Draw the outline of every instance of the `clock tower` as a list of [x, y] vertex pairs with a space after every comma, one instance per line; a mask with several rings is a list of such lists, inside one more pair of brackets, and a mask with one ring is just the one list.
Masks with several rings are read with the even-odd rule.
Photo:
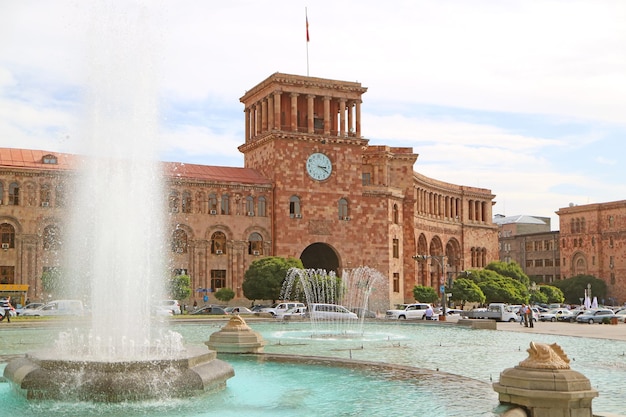
[[238, 148], [244, 154], [245, 168], [254, 168], [274, 183], [274, 193], [270, 216], [274, 218], [272, 247], [274, 255], [300, 257], [307, 268], [321, 268], [339, 271], [350, 263], [355, 267], [363, 262], [355, 260], [351, 263], [347, 239], [363, 237], [357, 235], [359, 213], [362, 208], [362, 177], [363, 153], [369, 141], [361, 137], [361, 96], [368, 90], [359, 83], [276, 73], [248, 91], [240, 100], [245, 105], [245, 143]]

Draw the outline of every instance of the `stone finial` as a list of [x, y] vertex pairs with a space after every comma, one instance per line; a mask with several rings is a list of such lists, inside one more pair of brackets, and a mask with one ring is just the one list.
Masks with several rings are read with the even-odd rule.
[[242, 317], [238, 315], [233, 315], [228, 322], [228, 323], [222, 328], [227, 330], [228, 331], [236, 331], [251, 330], [250, 328]]
[[544, 369], [570, 369], [569, 359], [560, 346], [555, 343], [549, 345], [541, 343], [530, 342], [530, 348], [526, 350], [529, 354], [529, 357], [519, 363], [519, 367], [525, 368]]

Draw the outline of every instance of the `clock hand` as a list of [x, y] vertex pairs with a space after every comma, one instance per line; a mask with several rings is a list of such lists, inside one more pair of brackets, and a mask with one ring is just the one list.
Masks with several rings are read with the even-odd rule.
[[323, 166], [319, 166], [317, 167], [325, 171], [326, 172], [328, 172], [328, 168]]

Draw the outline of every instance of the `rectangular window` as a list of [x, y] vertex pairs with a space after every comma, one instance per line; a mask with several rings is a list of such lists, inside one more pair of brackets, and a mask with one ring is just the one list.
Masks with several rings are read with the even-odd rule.
[[393, 239], [393, 258], [399, 258], [399, 240], [397, 239]]
[[542, 267], [543, 265], [543, 259], [536, 259], [534, 262], [534, 266], [537, 267]]
[[399, 293], [400, 291], [400, 278], [399, 273], [393, 273], [393, 292], [395, 293]]
[[226, 270], [211, 270], [211, 288], [213, 291], [217, 290], [226, 286]]
[[533, 250], [533, 242], [526, 242], [525, 244], [525, 248], [526, 252], [532, 252]]
[[526, 267], [532, 267], [533, 265], [533, 260], [526, 260]]
[[371, 185], [371, 174], [369, 173], [363, 173], [362, 176], [362, 185], [366, 186]]
[[545, 259], [544, 262], [544, 266], [548, 267], [552, 267], [554, 262], [553, 261], [552, 259]]

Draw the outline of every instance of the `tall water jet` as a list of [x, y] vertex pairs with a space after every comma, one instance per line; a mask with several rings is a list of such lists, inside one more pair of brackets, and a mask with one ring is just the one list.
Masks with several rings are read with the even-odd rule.
[[199, 350], [185, 347], [180, 336], [164, 327], [150, 315], [154, 305], [163, 298], [167, 264], [164, 208], [166, 201], [162, 182], [164, 171], [158, 160], [159, 149], [156, 64], [151, 41], [154, 35], [149, 5], [121, 2], [94, 2], [90, 51], [97, 53], [91, 59], [85, 133], [77, 153], [83, 156], [74, 181], [66, 186], [71, 207], [66, 244], [67, 251], [62, 270], [66, 280], [63, 287], [64, 297], [85, 300], [91, 312], [90, 325], [86, 331], [77, 330], [61, 334], [55, 349], [27, 354], [26, 358], [11, 362], [5, 369], [5, 376], [28, 398], [75, 398], [83, 400], [111, 401], [180, 395], [222, 387], [234, 373], [229, 365], [215, 359], [215, 353], [205, 348]]
[[[322, 304], [341, 305], [354, 312], [368, 311], [370, 296], [378, 284], [385, 281], [381, 273], [375, 269], [365, 266], [344, 270], [341, 277], [337, 276], [334, 271], [328, 272], [322, 269], [308, 269], [290, 268], [281, 290], [281, 299], [296, 299], [306, 301], [307, 305], [322, 303]], [[318, 318], [309, 311], [314, 332], [319, 335], [328, 336], [356, 334], [362, 334], [364, 315], [360, 316], [358, 320], [346, 316], [346, 319], [336, 318], [330, 319]]]

